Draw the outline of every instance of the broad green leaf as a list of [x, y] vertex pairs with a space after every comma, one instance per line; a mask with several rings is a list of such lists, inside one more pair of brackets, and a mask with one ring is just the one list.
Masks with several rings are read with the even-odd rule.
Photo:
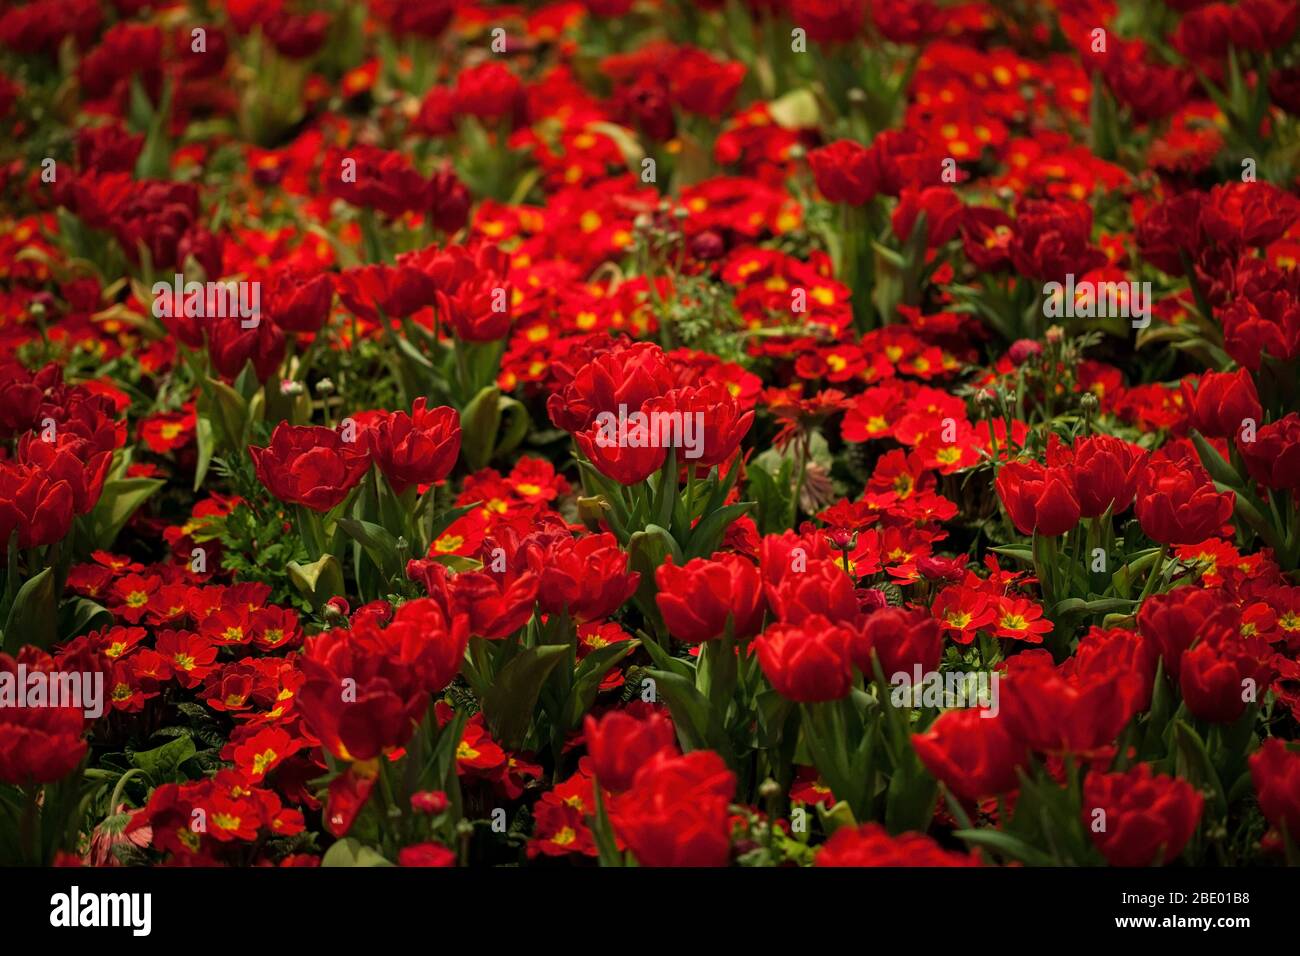
[[344, 593], [344, 584], [341, 566], [333, 554], [326, 554], [316, 561], [305, 565], [295, 561], [288, 562], [287, 569], [290, 579], [309, 602], [318, 611], [328, 599]]
[[376, 850], [351, 837], [346, 837], [333, 844], [326, 852], [321, 861], [321, 866], [328, 867], [385, 867], [394, 865]]
[[774, 122], [783, 129], [792, 130], [815, 128], [819, 125], [819, 110], [816, 96], [809, 89], [798, 89], [785, 94], [768, 103], [768, 111]]
[[63, 602], [59, 609], [58, 639], [65, 642], [74, 638], [111, 625], [113, 621], [112, 615], [107, 609], [85, 597], [78, 596]]
[[657, 682], [657, 693], [666, 700], [672, 714], [675, 727], [684, 750], [712, 749], [734, 768], [736, 763], [732, 745], [725, 732], [721, 718], [689, 680], [679, 674], [663, 670], [649, 670], [647, 674]]
[[8, 615], [4, 630], [4, 651], [14, 656], [23, 645], [34, 645], [44, 650], [58, 639], [57, 623], [58, 619], [54, 571], [50, 568], [46, 568], [24, 583], [18, 591]]
[[94, 547], [98, 549], [107, 550], [111, 548], [119, 533], [139, 507], [166, 483], [161, 479], [141, 478], [120, 478], [106, 481], [100, 498], [90, 515], [88, 525]]
[[554, 644], [524, 649], [497, 672], [491, 686], [483, 696], [483, 710], [494, 739], [510, 750], [521, 746], [531, 724], [539, 692], [553, 668], [568, 656], [571, 648], [566, 644]]
[[147, 751], [134, 753], [131, 757], [132, 765], [144, 771], [155, 786], [184, 779], [184, 775], [180, 773], [180, 765], [197, 753], [194, 741], [188, 736], [179, 736], [157, 748]]
[[579, 663], [575, 673], [572, 687], [564, 707], [564, 715], [569, 728], [576, 727], [584, 714], [591, 708], [602, 681], [610, 669], [639, 646], [640, 641], [632, 640], [611, 644], [590, 653]]
[[389, 581], [400, 578], [403, 573], [397, 551], [397, 539], [382, 526], [358, 519], [340, 518], [337, 523], [339, 527], [362, 547], [366, 553]]

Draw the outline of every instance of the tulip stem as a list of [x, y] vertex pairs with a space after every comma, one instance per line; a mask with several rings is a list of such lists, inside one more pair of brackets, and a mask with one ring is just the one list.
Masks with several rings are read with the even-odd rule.
[[1137, 603], [1141, 605], [1153, 592], [1157, 581], [1163, 574], [1164, 567], [1169, 549], [1169, 545], [1162, 545], [1161, 550], [1156, 556], [1146, 582]]

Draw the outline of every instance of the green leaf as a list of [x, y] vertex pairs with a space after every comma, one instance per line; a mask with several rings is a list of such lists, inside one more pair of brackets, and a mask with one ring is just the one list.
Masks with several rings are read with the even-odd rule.
[[152, 750], [131, 754], [131, 764], [145, 772], [155, 786], [185, 779], [185, 775], [180, 772], [180, 766], [197, 752], [193, 739], [187, 736], [180, 736]]
[[643, 638], [642, 644], [656, 667], [662, 670], [670, 671], [686, 679], [694, 686], [695, 678], [695, 665], [689, 661], [674, 657], [663, 647], [643, 632], [639, 632]]
[[397, 551], [397, 541], [392, 534], [380, 525], [358, 519], [340, 518], [337, 523], [340, 528], [361, 546], [384, 575], [390, 582], [402, 576], [403, 572]]
[[1173, 730], [1179, 753], [1186, 768], [1186, 772], [1178, 774], [1188, 778], [1203, 789], [1208, 787], [1214, 800], [1217, 813], [1221, 818], [1227, 814], [1227, 800], [1218, 774], [1204, 742], [1193, 728], [1180, 719], [1175, 719], [1172, 724]]
[[887, 791], [885, 821], [889, 832], [896, 834], [912, 830], [925, 832], [934, 813], [938, 783], [923, 767], [913, 751], [909, 748], [903, 763], [892, 774]]
[[768, 112], [776, 124], [786, 130], [797, 130], [815, 128], [819, 125], [819, 110], [817, 100], [812, 91], [807, 89], [798, 89], [787, 93], [768, 103]]
[[505, 428], [496, 439], [493, 455], [504, 455], [514, 450], [527, 436], [532, 424], [531, 418], [525, 406], [517, 400], [509, 396], [500, 396], [498, 400], [499, 413], [505, 420]]
[[990, 829], [968, 829], [955, 831], [953, 835], [969, 844], [990, 849], [1003, 856], [1034, 866], [1052, 866], [1055, 862], [1049, 855], [1038, 850], [1016, 837], [1001, 831]]
[[1009, 546], [994, 546], [990, 550], [998, 554], [1013, 558], [1027, 564], [1032, 564], [1034, 560], [1032, 550], [1028, 548], [1008, 545]]
[[691, 534], [685, 556], [688, 560], [695, 557], [708, 557], [718, 549], [728, 525], [754, 505], [753, 501], [745, 501], [717, 509], [698, 523]]
[[639, 646], [640, 641], [632, 640], [611, 644], [590, 653], [578, 664], [571, 689], [564, 707], [564, 714], [568, 729], [576, 727], [583, 716], [592, 706], [601, 683], [608, 671]]
[[706, 699], [687, 678], [677, 673], [663, 670], [648, 670], [648, 675], [656, 681], [658, 694], [666, 700], [672, 714], [676, 731], [685, 752], [707, 748], [716, 751], [734, 770], [736, 761], [732, 746], [719, 716]]
[[816, 804], [818, 815], [824, 831], [829, 836], [842, 827], [857, 827], [857, 822], [849, 805], [846, 801], [840, 800], [827, 810], [821, 803]]
[[483, 710], [494, 739], [506, 748], [515, 749], [521, 746], [530, 727], [538, 696], [542, 686], [555, 666], [566, 659], [571, 649], [568, 644], [553, 644], [524, 649], [500, 670], [482, 699]]
[[208, 411], [213, 425], [215, 437], [219, 446], [238, 454], [243, 454], [249, 416], [248, 404], [239, 392], [219, 380], [207, 378], [200, 384], [203, 391], [200, 412]]
[[215, 449], [215, 431], [210, 417], [206, 415], [199, 415], [196, 419], [196, 430], [197, 458], [193, 490], [197, 492], [202, 485], [210, 465]]
[[376, 850], [351, 837], [346, 837], [333, 844], [326, 852], [321, 861], [321, 866], [328, 867], [385, 867], [394, 865]]
[[500, 426], [502, 411], [500, 390], [495, 386], [487, 386], [478, 392], [461, 413], [462, 442], [461, 453], [469, 469], [475, 471], [482, 469], [491, 459], [495, 450], [497, 433]]
[[78, 596], [62, 603], [59, 609], [59, 624], [58, 628], [59, 640], [65, 642], [74, 638], [111, 625], [114, 617], [107, 609], [85, 597]]
[[1240, 475], [1198, 431], [1194, 429], [1190, 431], [1191, 440], [1195, 446], [1202, 464], [1213, 479], [1235, 489], [1244, 488], [1244, 483]]
[[107, 550], [111, 548], [119, 533], [139, 507], [166, 483], [161, 479], [141, 478], [119, 478], [106, 481], [100, 499], [88, 517], [88, 524], [93, 546], [97, 549]]
[[586, 128], [604, 135], [613, 141], [622, 155], [624, 161], [629, 168], [639, 172], [638, 166], [645, 155], [644, 150], [634, 133], [626, 127], [610, 122], [599, 121], [588, 123]]
[[16, 595], [4, 628], [4, 651], [14, 656], [23, 645], [34, 645], [43, 650], [47, 648], [57, 640], [57, 614], [54, 571], [50, 568], [45, 568], [22, 585]]
[[296, 561], [290, 561], [286, 566], [290, 579], [309, 602], [315, 610], [319, 610], [329, 598], [344, 594], [344, 584], [341, 566], [333, 554], [326, 554], [314, 562], [304, 565]]

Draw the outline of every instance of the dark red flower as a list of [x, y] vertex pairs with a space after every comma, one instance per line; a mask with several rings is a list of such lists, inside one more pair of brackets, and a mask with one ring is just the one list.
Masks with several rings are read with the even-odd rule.
[[1046, 468], [1034, 461], [1009, 462], [1000, 470], [995, 486], [1002, 503], [1016, 528], [1024, 534], [1038, 534], [1049, 537], [1061, 535], [1075, 527], [1079, 520], [1081, 512], [1072, 476], [1067, 468]]
[[628, 570], [628, 557], [619, 547], [615, 535], [604, 533], [587, 535], [576, 539], [569, 537], [555, 539], [543, 550], [539, 604], [548, 614], [567, 610], [572, 620], [589, 621], [608, 616], [620, 607], [635, 591], [641, 575]]
[[1089, 773], [1084, 782], [1082, 820], [1094, 844], [1113, 866], [1136, 867], [1168, 864], [1179, 856], [1194, 832], [1200, 819], [1203, 803], [1203, 796], [1187, 781], [1153, 773], [1149, 764], [1140, 763], [1123, 773]]
[[494, 60], [488, 60], [478, 65], [462, 69], [457, 76], [454, 89], [454, 103], [457, 112], [474, 116], [480, 120], [493, 121], [513, 117], [522, 104], [523, 87], [518, 78], [503, 64]]
[[877, 191], [877, 173], [875, 159], [871, 151], [857, 142], [849, 140], [838, 140], [828, 145], [814, 150], [808, 154], [808, 161], [819, 191], [829, 202], [860, 206], [871, 200]]
[[893, 836], [880, 824], [868, 823], [857, 827], [842, 826], [838, 829], [816, 854], [814, 865], [820, 867], [963, 867], [980, 865], [976, 857], [943, 849], [932, 839], [924, 834], [911, 832]]
[[68, 535], [74, 515], [74, 493], [67, 481], [53, 479], [40, 468], [11, 462], [0, 462], [0, 540], [7, 545], [16, 530], [18, 548], [30, 548], [54, 543]]
[[1149, 597], [1141, 606], [1138, 613], [1139, 629], [1144, 638], [1152, 642], [1163, 660], [1165, 674], [1176, 683], [1180, 672], [1183, 655], [1187, 648], [1219, 618], [1224, 618], [1234, 626], [1240, 617], [1223, 592], [1191, 587], [1183, 587]]
[[[36, 706], [0, 706], [0, 783], [22, 786], [54, 782], [70, 774], [86, 754], [88, 746], [82, 735], [87, 725], [82, 710], [76, 707]], [[16, 660], [0, 653], [0, 669], [15, 686], [19, 678]], [[50, 669], [20, 655], [27, 667], [29, 678], [33, 671]]]
[[338, 430], [315, 426], [294, 426], [282, 422], [273, 431], [270, 444], [265, 448], [249, 447], [258, 478], [274, 496], [287, 504], [301, 504], [315, 511], [327, 511], [341, 502], [362, 477], [371, 462], [364, 440], [348, 442]]
[[747, 639], [759, 631], [766, 606], [758, 570], [751, 560], [733, 553], [723, 553], [711, 559], [696, 558], [679, 567], [674, 564], [671, 557], [655, 571], [659, 591], [655, 600], [672, 636], [686, 642], [697, 643], [721, 637], [730, 617], [736, 639]]
[[1262, 408], [1254, 381], [1249, 371], [1243, 368], [1231, 373], [1206, 372], [1194, 387], [1185, 379], [1181, 385], [1184, 404], [1189, 410], [1189, 425], [1210, 438], [1230, 438], [1241, 434], [1244, 423], [1249, 420], [1255, 430], [1262, 424]]
[[809, 703], [836, 700], [848, 694], [852, 685], [853, 671], [849, 648], [854, 634], [846, 627], [835, 624], [820, 615], [812, 615], [798, 624], [778, 623], [769, 626], [754, 642], [754, 649], [764, 674], [779, 694], [790, 700]]
[[1105, 254], [1091, 244], [1092, 210], [1086, 203], [1067, 200], [1027, 200], [1018, 209], [1009, 250], [1016, 272], [1046, 282], [1055, 281], [1064, 282], [1068, 274], [1080, 276], [1105, 264]]
[[311, 275], [294, 268], [278, 269], [265, 285], [264, 314], [283, 330], [289, 332], [313, 334], [319, 332], [329, 315], [334, 289], [330, 276], [323, 272]]
[[1300, 832], [1300, 751], [1295, 744], [1270, 736], [1250, 759], [1250, 771], [1260, 808], [1270, 823], [1280, 829], [1284, 828], [1293, 841]]
[[322, 184], [328, 196], [338, 198], [358, 207], [374, 209], [393, 218], [408, 212], [422, 211], [428, 203], [428, 184], [401, 153], [363, 144], [356, 144], [348, 148], [332, 150], [326, 154], [322, 167]]
[[669, 72], [671, 96], [678, 107], [686, 112], [714, 120], [720, 120], [731, 106], [748, 70], [742, 62], [720, 60], [697, 48], [684, 46], [673, 58]]
[[1143, 531], [1153, 540], [1166, 545], [1194, 544], [1218, 534], [1233, 514], [1235, 495], [1230, 491], [1219, 493], [1209, 476], [1200, 466], [1193, 463], [1182, 464], [1164, 459], [1150, 461], [1140, 478], [1135, 510]]
[[1100, 517], [1109, 510], [1112, 515], [1122, 514], [1133, 504], [1139, 479], [1146, 464], [1147, 454], [1144, 450], [1121, 439], [1106, 435], [1095, 435], [1078, 440], [1071, 452], [1074, 489], [1079, 503], [1080, 515], [1085, 518]]
[[1269, 645], [1258, 637], [1243, 637], [1238, 628], [1229, 626], [1221, 617], [1213, 619], [1214, 626], [1204, 626], [1181, 657], [1179, 673], [1179, 686], [1188, 710], [1199, 719], [1214, 723], [1232, 723], [1244, 713], [1249, 703], [1260, 699], [1273, 678], [1271, 663], [1273, 653]]
[[1300, 414], [1292, 412], [1279, 420], [1258, 428], [1253, 441], [1246, 440], [1246, 435], [1239, 430], [1236, 443], [1251, 477], [1267, 488], [1290, 490], [1293, 495], [1300, 491]]
[[873, 651], [879, 659], [884, 679], [889, 680], [892, 675], [902, 672], [911, 675], [917, 666], [925, 673], [937, 670], [942, 652], [943, 637], [938, 622], [927, 611], [920, 609], [907, 610], [889, 607], [880, 609], [868, 616], [851, 643], [853, 662], [869, 680], [874, 674], [871, 658]]
[[611, 710], [598, 720], [589, 715], [585, 718], [584, 733], [595, 776], [602, 787], [614, 792], [622, 792], [632, 787], [638, 771], [660, 752], [675, 752], [675, 733], [671, 721], [658, 710], [647, 707], [642, 710]]
[[794, 24], [806, 30], [808, 37], [816, 42], [830, 44], [853, 43], [861, 33], [866, 21], [867, 8], [864, 0], [793, 0], [790, 17]]
[[723, 866], [730, 856], [729, 805], [735, 790], [736, 778], [718, 755], [710, 751], [698, 750], [681, 756], [665, 751], [658, 752], [637, 772], [631, 788], [613, 801], [610, 816], [617, 835], [626, 843], [642, 866]]
[[929, 772], [962, 799], [972, 803], [984, 797], [1007, 793], [1019, 787], [1016, 768], [1025, 762], [1025, 753], [1008, 732], [1001, 718], [975, 708], [959, 708], [945, 712], [922, 734], [913, 734], [911, 740], [918, 756]]
[[448, 618], [433, 599], [416, 599], [401, 606], [386, 629], [370, 624], [333, 629], [307, 639], [300, 665], [307, 679], [295, 697], [305, 722], [326, 749], [342, 760], [365, 761], [404, 744], [429, 708], [430, 694], [442, 690], [460, 670], [469, 635], [464, 619]]
[[445, 406], [427, 408], [425, 397], [415, 399], [410, 415], [402, 411], [391, 412], [376, 419], [366, 431], [372, 458], [399, 496], [411, 485], [431, 484], [443, 480], [455, 465], [461, 445], [461, 419], [455, 409]]

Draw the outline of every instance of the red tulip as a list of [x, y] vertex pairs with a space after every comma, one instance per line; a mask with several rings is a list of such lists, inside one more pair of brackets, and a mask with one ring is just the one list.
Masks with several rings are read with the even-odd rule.
[[371, 456], [399, 496], [408, 486], [435, 483], [445, 478], [455, 465], [461, 442], [461, 427], [459, 414], [453, 408], [442, 406], [429, 409], [423, 396], [415, 400], [410, 415], [401, 411], [391, 412], [376, 420], [367, 432]]
[[18, 447], [18, 461], [39, 469], [53, 482], [66, 482], [72, 493], [73, 510], [76, 515], [89, 514], [98, 502], [113, 458], [112, 449], [96, 450], [93, 444], [66, 430], [59, 434], [56, 441], [48, 442], [34, 432], [27, 433], [20, 439]]
[[1087, 754], [1113, 742], [1123, 727], [1150, 697], [1150, 678], [1123, 668], [1122, 660], [1111, 667], [1088, 668], [1087, 672], [1074, 677], [1065, 667], [1057, 669], [1047, 651], [1031, 650], [1022, 652], [1011, 659], [1000, 685], [1000, 707], [1005, 727], [1013, 737], [1039, 751]]
[[734, 794], [736, 779], [720, 757], [711, 751], [698, 750], [681, 756], [661, 750], [637, 771], [631, 789], [613, 800], [610, 816], [616, 833], [626, 843], [642, 866], [721, 866], [727, 863], [730, 853], [729, 805]]
[[1141, 763], [1123, 773], [1089, 773], [1084, 782], [1082, 820], [1093, 842], [1112, 866], [1134, 867], [1168, 864], [1179, 856], [1194, 832], [1201, 816], [1203, 796], [1185, 780], [1152, 773], [1150, 765]]
[[1025, 753], [1008, 732], [1000, 717], [990, 717], [974, 707], [946, 711], [922, 734], [913, 734], [911, 740], [918, 756], [929, 772], [962, 799], [972, 802], [984, 797], [1008, 793], [1018, 787], [1017, 767], [1025, 761]]
[[1009, 462], [1000, 471], [995, 486], [1001, 500], [1014, 525], [1024, 534], [1037, 534], [1049, 537], [1061, 535], [1075, 527], [1080, 519], [1080, 507], [1071, 474], [1064, 468], [1046, 468], [1034, 461]]
[[68, 482], [51, 478], [37, 467], [10, 462], [0, 462], [0, 540], [7, 544], [16, 529], [19, 548], [28, 548], [51, 544], [64, 538], [70, 529], [74, 514], [74, 493]]
[[977, 857], [943, 849], [931, 838], [921, 833], [904, 833], [893, 837], [881, 824], [870, 823], [855, 827], [841, 826], [816, 854], [814, 865], [820, 867], [958, 867], [979, 866]]
[[754, 648], [764, 674], [779, 694], [790, 700], [809, 703], [836, 700], [846, 696], [852, 687], [852, 663], [849, 656], [849, 646], [853, 636], [848, 628], [834, 624], [817, 614], [798, 624], [778, 623], [771, 626], [754, 641]]
[[265, 448], [250, 446], [249, 450], [259, 479], [276, 498], [288, 504], [301, 504], [313, 510], [323, 512], [340, 503], [363, 476], [370, 463], [365, 441], [346, 442], [338, 431], [318, 426], [297, 426], [281, 423], [275, 428], [269, 445]]
[[420, 211], [426, 205], [428, 184], [402, 153], [363, 144], [355, 144], [347, 148], [330, 150], [325, 156], [322, 167], [322, 182], [326, 195], [343, 200], [358, 207], [374, 209], [390, 217], [397, 217], [407, 212]]
[[1138, 612], [1138, 625], [1142, 636], [1153, 644], [1164, 661], [1164, 673], [1176, 683], [1180, 673], [1182, 658], [1187, 648], [1216, 621], [1237, 622], [1239, 614], [1223, 592], [1190, 587], [1181, 587], [1165, 593], [1153, 595], [1144, 602]]
[[616, 537], [608, 532], [574, 539], [566, 537], [552, 541], [545, 547], [538, 600], [543, 611], [554, 614], [566, 609], [572, 619], [581, 622], [607, 617], [620, 607], [635, 591], [640, 578], [639, 573], [629, 571], [628, 556], [619, 548]]
[[923, 673], [937, 671], [942, 653], [943, 637], [937, 620], [927, 611], [919, 609], [906, 610], [891, 607], [878, 610], [869, 616], [854, 636], [851, 646], [853, 661], [862, 673], [870, 679], [875, 675], [870, 656], [874, 652], [879, 659], [882, 671], [886, 681], [895, 673], [912, 673], [917, 665]]
[[1293, 841], [1300, 841], [1300, 750], [1293, 744], [1275, 737], [1269, 737], [1249, 760], [1251, 777], [1256, 791], [1260, 808], [1270, 823], [1279, 829], [1284, 828]]
[[293, 268], [278, 270], [267, 283], [264, 313], [281, 329], [288, 332], [313, 334], [319, 332], [328, 318], [333, 297], [334, 288], [330, 275], [324, 271], [312, 275]]
[[[86, 722], [82, 710], [76, 707], [32, 706], [0, 706], [0, 783], [23, 786], [54, 782], [66, 776], [74, 770], [86, 753], [88, 745], [83, 738]], [[16, 683], [18, 679], [17, 662], [7, 655], [0, 654], [0, 672], [6, 672], [10, 680]], [[29, 675], [37, 669], [44, 671], [51, 668], [39, 667], [32, 661], [22, 656]]]
[[793, 22], [807, 31], [808, 37], [816, 42], [830, 44], [853, 43], [861, 33], [865, 24], [867, 10], [865, 0], [793, 0], [790, 16]]
[[523, 103], [524, 91], [520, 80], [502, 63], [488, 60], [476, 66], [463, 68], [457, 76], [454, 89], [454, 105], [458, 113], [471, 115], [481, 120], [493, 121], [511, 118]]
[[1249, 702], [1260, 699], [1275, 674], [1269, 663], [1273, 654], [1268, 644], [1259, 638], [1242, 636], [1237, 628], [1228, 626], [1221, 615], [1214, 622], [1214, 626], [1204, 627], [1182, 656], [1179, 672], [1179, 686], [1188, 710], [1199, 719], [1215, 723], [1233, 723], [1244, 713]]
[[341, 760], [364, 761], [404, 745], [428, 709], [431, 693], [440, 691], [458, 674], [469, 636], [465, 619], [446, 616], [433, 599], [418, 599], [401, 605], [387, 628], [353, 622], [352, 629], [333, 628], [307, 640], [301, 666], [307, 680], [295, 698], [306, 723], [324, 747]]
[[856, 626], [861, 619], [861, 608], [852, 578], [847, 574], [839, 561], [827, 558], [808, 559], [804, 570], [791, 570], [775, 585], [767, 585], [769, 603], [778, 618], [789, 623], [800, 623], [812, 615], [820, 615], [834, 622]]
[[671, 556], [656, 571], [657, 594], [656, 603], [673, 637], [690, 644], [722, 637], [729, 617], [733, 626], [733, 635], [738, 639], [746, 639], [758, 632], [766, 608], [758, 570], [751, 561], [737, 554], [723, 553], [711, 559], [696, 558], [679, 567], [673, 564]]
[[1064, 282], [1068, 274], [1080, 276], [1105, 264], [1105, 253], [1091, 245], [1092, 210], [1086, 203], [1072, 200], [1031, 200], [1024, 201], [1018, 209], [1009, 250], [1016, 271], [1025, 276], [1046, 282], [1057, 281]]
[[1235, 495], [1230, 491], [1219, 494], [1208, 474], [1199, 466], [1189, 463], [1185, 465], [1164, 459], [1150, 462], [1140, 478], [1136, 502], [1136, 513], [1143, 531], [1153, 540], [1165, 545], [1195, 544], [1217, 534], [1233, 514]]
[[660, 712], [651, 707], [639, 713], [629, 710], [611, 710], [598, 720], [589, 715], [585, 718], [584, 727], [585, 737], [594, 772], [600, 785], [613, 792], [622, 792], [632, 787], [637, 772], [660, 752], [675, 752], [675, 734], [671, 721]]
[[627, 435], [612, 434], [601, 422], [595, 422], [587, 430], [575, 433], [574, 439], [582, 453], [600, 473], [623, 485], [632, 485], [642, 481], [663, 468], [667, 454], [667, 448], [658, 442], [650, 443], [639, 438], [629, 441]]
[[827, 200], [833, 203], [861, 206], [871, 200], [877, 192], [877, 173], [874, 155], [869, 149], [854, 141], [848, 140], [838, 140], [830, 144], [811, 151], [807, 157], [818, 189]]
[[1079, 502], [1081, 516], [1087, 518], [1100, 517], [1109, 510], [1113, 516], [1124, 512], [1133, 504], [1138, 481], [1146, 464], [1147, 455], [1144, 450], [1123, 440], [1106, 435], [1096, 435], [1078, 441], [1073, 451], [1074, 486]]
[[1288, 490], [1294, 495], [1300, 491], [1300, 414], [1292, 412], [1281, 419], [1259, 428], [1252, 441], [1247, 441], [1241, 432], [1237, 433], [1237, 445], [1251, 477], [1266, 487], [1279, 490]]
[[653, 343], [641, 342], [629, 346], [623, 345], [598, 352], [588, 361], [579, 367], [562, 389], [548, 397], [547, 409], [552, 421], [559, 427], [573, 433], [587, 429], [602, 411], [617, 415], [622, 405], [629, 413], [640, 410], [648, 400], [662, 396], [674, 388], [676, 383], [661, 348]]
[[1187, 380], [1181, 386], [1184, 405], [1189, 409], [1189, 425], [1210, 438], [1231, 438], [1240, 436], [1245, 422], [1249, 420], [1256, 430], [1262, 425], [1262, 409], [1254, 381], [1249, 371], [1243, 368], [1231, 373], [1207, 372], [1201, 377], [1194, 390]]

